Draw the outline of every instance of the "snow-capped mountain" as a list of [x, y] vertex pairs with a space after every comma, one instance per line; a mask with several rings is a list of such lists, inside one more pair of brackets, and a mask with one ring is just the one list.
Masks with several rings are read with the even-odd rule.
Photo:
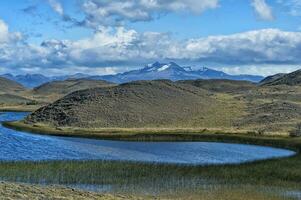
[[120, 83], [128, 82], [138, 80], [148, 80], [161, 79], [178, 80], [197, 79], [198, 75], [190, 72], [181, 67], [175, 63], [171, 62], [172, 63], [163, 64], [165, 63], [154, 62], [156, 63], [150, 64], [141, 69], [131, 71], [114, 75], [102, 76], [101, 78], [105, 80], [113, 82]]
[[198, 70], [194, 70], [190, 67], [182, 67], [177, 64], [173, 62], [168, 63], [164, 63], [154, 62], [156, 63], [146, 65], [144, 68], [127, 72], [114, 75], [103, 76], [99, 77], [93, 77], [96, 79], [101, 79], [117, 83], [121, 83], [133, 81], [138, 80], [146, 80], [163, 79], [167, 79], [175, 81], [179, 80], [202, 79], [224, 79], [239, 80], [243, 80], [255, 82], [258, 82], [265, 77], [260, 76], [246, 75], [230, 75], [221, 71], [219, 71], [204, 67], [204, 68]]
[[31, 74], [14, 76], [10, 74], [5, 74], [1, 76], [15, 81], [29, 88], [32, 88], [51, 81], [57, 80], [78, 79], [82, 78], [96, 80], [105, 80], [111, 82], [118, 83], [122, 83], [139, 80], [169, 79], [174, 81], [181, 80], [208, 79], [220, 79], [243, 80], [257, 82], [261, 81], [264, 77], [260, 76], [246, 75], [230, 75], [221, 71], [219, 71], [204, 67], [198, 70], [194, 70], [188, 66], [182, 67], [177, 64], [173, 62], [167, 63], [163, 63], [155, 62], [155, 63], [147, 65], [143, 68], [113, 75], [97, 76], [92, 76], [85, 74], [78, 73], [73, 75], [48, 77], [40, 74]]

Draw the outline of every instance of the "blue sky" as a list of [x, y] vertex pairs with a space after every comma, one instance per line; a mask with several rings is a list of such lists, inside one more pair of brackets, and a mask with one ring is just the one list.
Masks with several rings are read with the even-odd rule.
[[0, 1], [0, 73], [8, 73], [21, 74], [26, 73], [67, 74], [80, 72], [94, 74], [107, 74], [120, 72], [139, 67], [158, 60], [162, 62], [174, 61], [184, 65], [190, 65], [196, 68], [205, 66], [223, 70], [229, 73], [236, 74], [246, 73], [267, 75], [280, 72], [288, 72], [298, 69], [301, 63], [300, 55], [301, 49], [301, 0], [182, 0], [118, 0], [114, 1], [104, 0], [11, 0], [9, 1]]

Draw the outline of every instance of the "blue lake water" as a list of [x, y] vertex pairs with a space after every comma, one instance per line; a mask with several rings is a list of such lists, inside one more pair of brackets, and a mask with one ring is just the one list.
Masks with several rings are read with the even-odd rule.
[[[25, 160], [29, 161], [46, 160], [116, 160], [129, 161], [152, 162], [166, 163], [203, 165], [212, 164], [233, 164], [279, 157], [287, 157], [295, 154], [295, 152], [289, 150], [251, 145], [233, 144], [206, 142], [139, 142], [111, 141], [77, 138], [48, 136], [36, 135], [13, 130], [0, 126], [0, 160], [5, 161], [18, 161]], [[0, 121], [6, 121], [19, 120], [25, 117], [27, 113], [6, 112], [0, 114]]]

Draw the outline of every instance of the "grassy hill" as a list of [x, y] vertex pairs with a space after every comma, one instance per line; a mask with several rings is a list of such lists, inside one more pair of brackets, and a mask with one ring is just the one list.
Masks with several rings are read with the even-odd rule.
[[0, 78], [0, 93], [14, 93], [21, 92], [26, 90], [27, 89], [20, 84], [11, 80], [1, 77]]
[[288, 85], [290, 86], [301, 85], [301, 70], [298, 70], [291, 73], [285, 74], [277, 74], [273, 76], [268, 77], [261, 82], [262, 85]]
[[53, 94], [64, 95], [71, 93], [75, 91], [100, 87], [105, 87], [115, 85], [106, 81], [98, 80], [78, 79], [67, 79], [69, 80], [59, 81], [55, 81], [46, 83], [33, 89], [33, 94], [40, 95], [49, 95]]
[[[242, 106], [237, 99], [235, 107], [230, 96], [214, 95], [207, 91], [189, 84], [177, 83], [165, 80], [159, 80], [157, 81], [140, 81], [123, 84], [114, 87], [100, 88], [78, 91], [70, 94], [52, 104], [38, 110], [29, 116], [26, 121], [30, 123], [45, 123], [54, 126], [65, 126], [91, 128], [100, 127], [200, 127], [231, 126], [234, 120], [244, 112], [239, 112]], [[223, 116], [216, 114], [220, 112], [226, 113]]]
[[183, 83], [190, 84], [197, 87], [213, 92], [228, 93], [237, 93], [245, 91], [252, 89], [253, 89], [257, 86], [253, 83], [248, 81], [241, 81], [217, 79], [206, 80], [201, 79], [197, 80], [190, 80], [180, 81], [180, 83]]
[[11, 94], [0, 94], [0, 104], [9, 104], [13, 105], [18, 104], [28, 104], [33, 103], [33, 100], [25, 98], [25, 97], [15, 95]]
[[268, 76], [261, 81], [260, 82], [259, 84], [262, 85], [267, 85], [277, 80], [278, 79], [282, 78], [282, 77], [287, 74], [284, 73], [279, 73], [274, 75]]
[[4, 78], [0, 77], [0, 110], [33, 110], [38, 107], [34, 106], [37, 102], [29, 97], [27, 97], [26, 92], [27, 94], [28, 90], [20, 84], [14, 81]]
[[97, 80], [75, 79], [71, 79], [63, 81], [56, 81], [43, 84], [42, 85], [31, 90], [27, 90], [21, 85], [13, 81], [4, 78], [0, 78], [0, 83], [2, 87], [0, 89], [0, 110], [15, 110], [20, 111], [24, 110], [29, 111], [27, 110], [33, 111], [41, 107], [53, 102], [62, 97], [66, 95], [75, 91], [92, 88], [101, 87], [109, 87], [115, 85], [105, 81]]
[[[101, 87], [88, 89], [73, 92], [62, 98], [39, 109], [28, 117], [25, 121], [26, 123], [54, 127], [87, 128], [167, 128], [216, 128], [220, 130], [241, 130], [259, 133], [272, 133], [287, 134], [296, 129], [301, 122], [301, 85], [298, 85], [300, 71], [270, 79], [269, 84], [258, 85], [245, 81], [217, 80], [194, 80], [173, 82], [167, 80], [145, 81], [138, 81], [114, 86], [106, 83], [99, 83]], [[39, 91], [41, 96], [44, 100], [47, 95], [41, 94], [59, 94], [63, 97], [63, 93], [88, 86], [80, 81], [69, 80], [63, 83], [50, 83], [34, 90]], [[55, 87], [60, 84], [64, 86]]]

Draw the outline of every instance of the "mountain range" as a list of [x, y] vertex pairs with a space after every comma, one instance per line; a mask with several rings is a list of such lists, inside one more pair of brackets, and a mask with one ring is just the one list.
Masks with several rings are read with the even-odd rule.
[[173, 81], [182, 80], [209, 79], [218, 79], [241, 80], [256, 82], [261, 81], [264, 77], [260, 76], [248, 75], [231, 75], [224, 72], [204, 67], [201, 69], [196, 70], [192, 70], [191, 67], [182, 67], [177, 64], [173, 62], [167, 63], [163, 63], [155, 62], [155, 63], [146, 65], [145, 67], [137, 70], [132, 70], [127, 72], [115, 74], [113, 75], [95, 76], [79, 73], [73, 75], [61, 76], [55, 76], [49, 77], [39, 74], [31, 74], [12, 76], [14, 75], [8, 74], [0, 75], [0, 76], [8, 79], [13, 80], [29, 88], [33, 88], [45, 83], [52, 81], [59, 80], [76, 79], [83, 78], [93, 80], [103, 80], [115, 83], [124, 83], [139, 80], [145, 80], [168, 79]]

